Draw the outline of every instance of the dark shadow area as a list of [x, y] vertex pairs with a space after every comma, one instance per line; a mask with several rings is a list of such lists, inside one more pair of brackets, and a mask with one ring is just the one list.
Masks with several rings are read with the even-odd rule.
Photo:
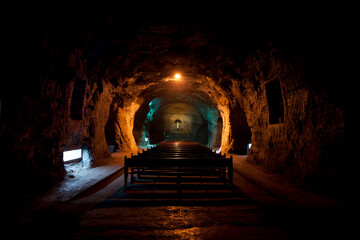
[[279, 207], [263, 207], [264, 212], [269, 216], [269, 220], [274, 224], [280, 225], [284, 226], [287, 231], [292, 237], [291, 239], [351, 239], [354, 233], [354, 223], [349, 216], [349, 209], [344, 207], [332, 208], [333, 207], [315, 208], [293, 207], [277, 206]]
[[87, 85], [86, 81], [78, 79], [76, 79], [74, 85], [73, 94], [72, 92], [71, 109], [71, 118], [75, 120], [82, 120], [83, 114], [84, 96], [85, 96], [86, 86]]
[[231, 129], [232, 133], [231, 134], [233, 137], [233, 147], [230, 151], [237, 154], [243, 155], [247, 154], [248, 150], [248, 144], [251, 143], [251, 131], [248, 125], [245, 113], [242, 107], [238, 104], [231, 109], [230, 113]]
[[138, 194], [125, 193], [124, 188], [125, 187], [121, 187], [116, 193], [104, 201], [97, 204], [95, 208], [129, 207], [141, 207], [164, 206], [229, 206], [234, 205], [257, 204], [254, 200], [247, 198], [247, 196], [240, 192], [238, 188], [231, 193], [226, 194], [222, 193], [184, 193], [180, 195], [173, 193], [136, 193]]
[[166, 191], [158, 192], [154, 189], [152, 190], [148, 187], [139, 188], [125, 191], [125, 187], [122, 187], [110, 197], [102, 202], [98, 203], [95, 208], [129, 207], [139, 207], [162, 206], [222, 206], [233, 205], [256, 204], [255, 200], [250, 199], [244, 194], [240, 190], [237, 186], [232, 186], [231, 190], [223, 188], [222, 190], [218, 187], [221, 190], [198, 191], [192, 190], [195, 189], [204, 189], [203, 186], [193, 185], [187, 189], [192, 189], [186, 192], [186, 187], [184, 187], [182, 194], [177, 194], [177, 190], [172, 190], [173, 188], [169, 186], [162, 186], [162, 190], [166, 189]]
[[117, 121], [116, 118], [116, 110], [114, 106], [114, 102], [110, 105], [109, 112], [109, 118], [106, 125], [105, 126], [105, 135], [106, 141], [108, 146], [110, 146], [110, 152], [112, 152], [116, 149], [119, 149], [119, 146], [117, 142], [116, 141], [116, 136], [115, 125]]
[[274, 80], [265, 84], [267, 101], [268, 106], [269, 118], [269, 124], [273, 124], [282, 123], [284, 122], [284, 105], [281, 87], [280, 82], [279, 80]]

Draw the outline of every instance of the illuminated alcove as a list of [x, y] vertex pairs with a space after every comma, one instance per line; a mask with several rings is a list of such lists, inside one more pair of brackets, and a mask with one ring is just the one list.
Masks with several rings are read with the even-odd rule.
[[185, 140], [197, 142], [215, 148], [219, 148], [221, 144], [222, 128], [222, 119], [219, 111], [215, 105], [207, 103], [194, 96], [188, 95], [176, 95], [171, 97], [167, 96], [156, 98], [147, 103], [142, 104], [136, 113], [134, 119], [134, 126], [133, 133], [136, 143], [139, 148], [146, 148], [162, 141]]

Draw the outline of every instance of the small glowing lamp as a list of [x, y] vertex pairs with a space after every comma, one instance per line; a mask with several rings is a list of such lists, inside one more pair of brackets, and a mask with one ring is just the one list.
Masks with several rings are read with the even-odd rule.
[[221, 154], [221, 147], [217, 150], [216, 151], [217, 154]]
[[181, 77], [181, 75], [179, 74], [175, 74], [174, 78], [175, 76], [175, 79], [179, 80]]

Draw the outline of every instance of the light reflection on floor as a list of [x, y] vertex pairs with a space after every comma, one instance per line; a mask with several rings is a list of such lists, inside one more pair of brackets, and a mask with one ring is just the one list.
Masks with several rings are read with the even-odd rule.
[[221, 206], [169, 206], [147, 207], [126, 207], [104, 208], [96, 208], [84, 214], [81, 218], [78, 230], [72, 235], [77, 239], [88, 239], [86, 238], [106, 239], [110, 237], [116, 237], [116, 239], [264, 239], [287, 239], [288, 236], [284, 228], [271, 221], [257, 205], [253, 204], [249, 205]]

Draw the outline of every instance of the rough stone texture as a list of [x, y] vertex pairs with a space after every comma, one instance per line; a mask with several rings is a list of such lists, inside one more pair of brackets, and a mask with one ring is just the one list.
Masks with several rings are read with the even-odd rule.
[[[5, 110], [1, 118], [1, 141], [6, 156], [15, 168], [21, 169], [20, 174], [33, 179], [60, 179], [65, 173], [62, 158], [62, 150], [79, 146], [88, 149], [93, 159], [93, 166], [100, 165], [109, 154], [104, 128], [113, 126], [115, 142], [122, 151], [134, 151], [138, 149], [134, 135], [135, 113], [155, 98], [161, 97], [167, 101], [173, 96], [181, 98], [181, 102], [191, 103], [209, 123], [209, 132], [216, 131], [218, 120], [215, 114], [220, 113], [222, 121], [221, 151], [225, 152], [238, 150], [240, 142], [249, 139], [238, 135], [235, 124], [244, 124], [244, 129], [250, 128], [252, 146], [249, 157], [251, 163], [263, 165], [269, 170], [281, 173], [288, 178], [314, 186], [331, 186], [340, 182], [344, 170], [341, 154], [344, 150], [344, 132], [345, 126], [343, 102], [336, 97], [336, 83], [341, 80], [327, 73], [332, 66], [327, 47], [332, 43], [323, 44], [324, 40], [318, 33], [297, 31], [296, 25], [292, 31], [267, 25], [268, 29], [258, 26], [248, 29], [243, 22], [231, 16], [224, 18], [214, 15], [169, 18], [147, 15], [138, 18], [119, 16], [117, 11], [108, 7], [107, 17], [101, 15], [88, 33], [77, 31], [65, 34], [60, 32], [40, 34], [38, 40], [31, 39], [38, 49], [19, 42], [19, 51], [26, 51], [35, 56], [40, 55], [40, 78], [30, 81], [18, 90], [14, 83], [9, 83], [8, 91], [1, 100]], [[265, 84], [272, 80], [280, 81], [284, 103], [284, 123], [270, 126]], [[71, 119], [70, 113], [72, 93], [76, 79], [86, 82], [82, 120]], [[171, 86], [173, 73], [182, 72], [184, 85], [177, 90]], [[247, 121], [234, 119], [230, 111], [240, 111], [244, 111]], [[26, 78], [25, 72], [18, 78]], [[109, 114], [113, 118], [108, 125]]]
[[[240, 102], [244, 108], [252, 134], [252, 146], [249, 160], [254, 163], [265, 165], [267, 169], [280, 173], [294, 180], [303, 181], [314, 187], [318, 185], [336, 187], [339, 175], [336, 169], [341, 159], [341, 152], [345, 150], [343, 145], [344, 127], [343, 111], [330, 100], [328, 93], [322, 90], [316, 90], [302, 82], [302, 75], [292, 69], [291, 63], [285, 60], [275, 48], [267, 52], [260, 52], [248, 59], [247, 70], [242, 72], [243, 79], [238, 88], [233, 88], [233, 95], [242, 97]], [[285, 108], [285, 122], [278, 124], [269, 124], [268, 111], [264, 83], [273, 79], [280, 79]], [[264, 69], [268, 69], [268, 73], [264, 73]]]

